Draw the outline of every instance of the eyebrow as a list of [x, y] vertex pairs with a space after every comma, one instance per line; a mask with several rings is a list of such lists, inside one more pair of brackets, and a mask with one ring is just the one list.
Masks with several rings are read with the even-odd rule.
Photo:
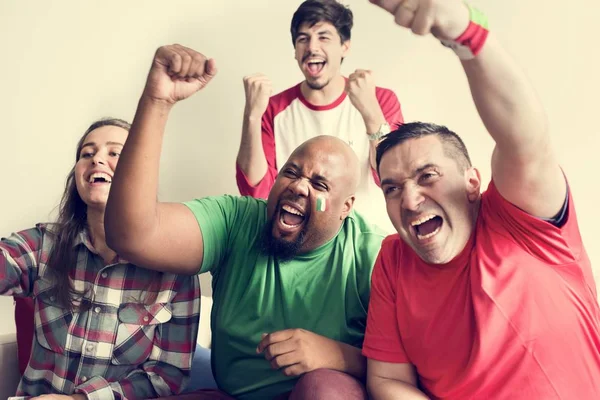
[[[107, 144], [105, 145], [115, 145], [123, 147], [125, 145], [119, 142], [114, 142], [110, 141], [105, 143]], [[81, 147], [81, 149], [82, 151], [85, 147], [96, 146], [96, 143], [94, 142], [88, 142]]]
[[[431, 168], [435, 168], [439, 166], [433, 163], [428, 163], [424, 165], [417, 168], [412, 172], [411, 177], [414, 177]], [[386, 185], [388, 185], [396, 183], [396, 181], [392, 178], [386, 178], [381, 181], [381, 186], [388, 184]]]
[[[323, 30], [319, 31], [315, 34], [318, 36], [319, 35], [333, 35], [333, 32], [329, 29], [325, 29]], [[311, 35], [307, 32], [298, 32], [297, 37], [297, 38], [301, 36], [307, 37]]]

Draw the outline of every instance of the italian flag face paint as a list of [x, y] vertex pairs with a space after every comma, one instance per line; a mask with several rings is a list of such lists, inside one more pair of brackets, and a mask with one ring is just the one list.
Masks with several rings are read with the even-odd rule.
[[318, 198], [317, 196], [316, 211], [325, 212], [327, 208], [327, 199], [323, 197], [319, 196]]

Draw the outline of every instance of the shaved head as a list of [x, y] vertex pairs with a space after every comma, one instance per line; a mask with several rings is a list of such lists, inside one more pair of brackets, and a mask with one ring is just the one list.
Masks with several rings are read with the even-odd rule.
[[302, 158], [308, 154], [313, 154], [322, 153], [326, 154], [328, 159], [331, 164], [332, 173], [338, 175], [338, 179], [344, 184], [342, 193], [346, 196], [354, 195], [358, 185], [361, 172], [360, 171], [359, 161], [357, 156], [350, 146], [344, 141], [334, 136], [322, 135], [309, 139], [296, 148], [290, 157], [290, 159], [295, 157]]
[[264, 249], [269, 254], [275, 255], [280, 261], [292, 259], [296, 254], [306, 252], [321, 246], [337, 234], [345, 220], [352, 211], [359, 179], [361, 173], [358, 159], [352, 148], [343, 141], [333, 136], [319, 136], [308, 140], [295, 149], [286, 162], [281, 168], [269, 195], [267, 206], [268, 223], [266, 227]]

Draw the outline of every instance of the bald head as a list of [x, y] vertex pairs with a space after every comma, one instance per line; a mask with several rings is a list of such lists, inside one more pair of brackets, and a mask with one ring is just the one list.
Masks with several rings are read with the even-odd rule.
[[360, 174], [359, 160], [352, 148], [344, 141], [334, 136], [322, 135], [307, 140], [294, 150], [290, 158], [304, 158], [317, 156], [329, 165], [329, 172], [342, 182], [345, 196], [353, 195], [356, 191], [358, 185]]

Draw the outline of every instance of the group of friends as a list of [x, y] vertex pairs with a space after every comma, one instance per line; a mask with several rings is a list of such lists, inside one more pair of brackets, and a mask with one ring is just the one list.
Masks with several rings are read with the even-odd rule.
[[[158, 201], [159, 160], [166, 123], [175, 104], [203, 89], [217, 74], [217, 62], [195, 50], [177, 44], [160, 47], [155, 54], [132, 125], [118, 118], [95, 121], [79, 141], [56, 221], [12, 234], [0, 242], [0, 294], [34, 298], [34, 334], [31, 353], [16, 396], [35, 399], [377, 399], [600, 399], [600, 310], [591, 266], [580, 236], [572, 193], [552, 147], [546, 115], [530, 83], [488, 29], [486, 15], [459, 0], [370, 0], [393, 16], [395, 23], [417, 35], [432, 35], [460, 59], [480, 118], [496, 144], [491, 158], [492, 176], [486, 190], [461, 138], [446, 126], [421, 122], [404, 123], [398, 98], [391, 90], [375, 86], [373, 72], [362, 68], [345, 77], [340, 67], [351, 46], [352, 11], [335, 0], [304, 0], [292, 17], [291, 33], [296, 59], [306, 80], [274, 96], [269, 79], [260, 73], [243, 78], [246, 97], [236, 179], [241, 196], [222, 195], [173, 204]], [[217, 387], [189, 389], [197, 372], [192, 368], [200, 309], [200, 289], [197, 274], [211, 273], [213, 289], [211, 367]], [[382, 223], [383, 214], [395, 231], [392, 235]]]

